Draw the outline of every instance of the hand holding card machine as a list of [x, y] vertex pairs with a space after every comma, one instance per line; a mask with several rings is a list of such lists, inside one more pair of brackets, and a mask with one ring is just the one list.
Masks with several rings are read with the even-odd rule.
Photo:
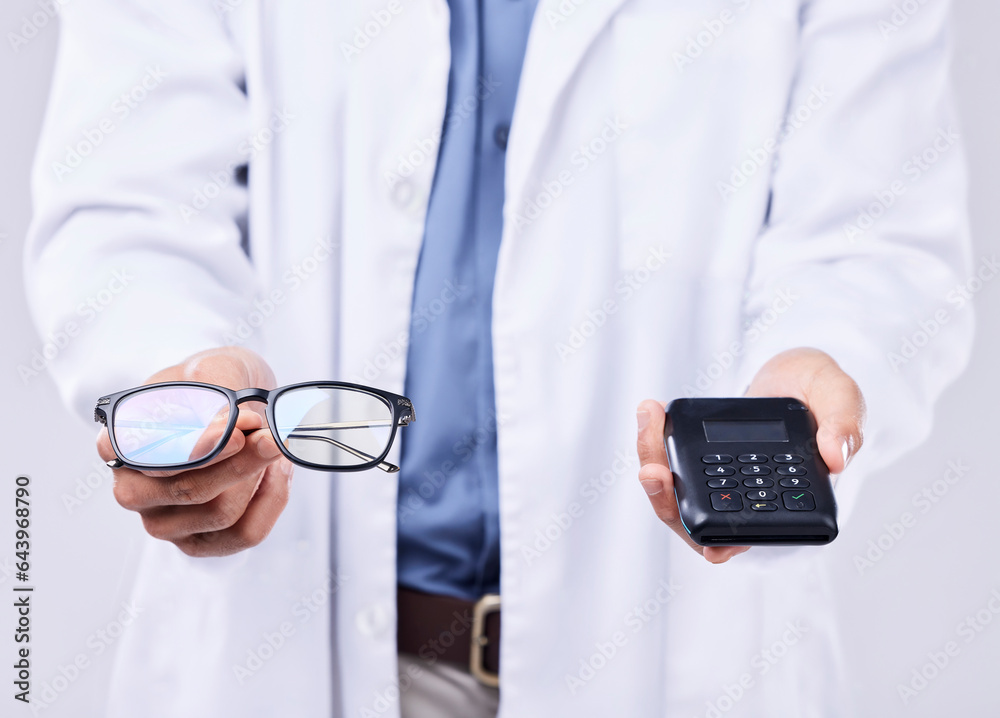
[[680, 515], [685, 528], [698, 545], [742, 545], [827, 544], [837, 536], [836, 505], [828, 469], [816, 450], [816, 421], [804, 404], [793, 398], [708, 398], [675, 400], [668, 406], [664, 435]]

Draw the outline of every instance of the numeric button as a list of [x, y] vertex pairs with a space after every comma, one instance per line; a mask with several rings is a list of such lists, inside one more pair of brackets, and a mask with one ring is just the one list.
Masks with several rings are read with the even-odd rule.
[[735, 474], [735, 468], [721, 465], [713, 466], [704, 470], [705, 475], [710, 476], [726, 476]]
[[722, 455], [717, 454], [713, 455], [706, 455], [701, 458], [702, 463], [709, 464], [725, 464], [732, 463], [732, 457], [728, 455]]
[[790, 454], [778, 454], [773, 457], [774, 462], [782, 464], [798, 464], [803, 462], [803, 458], [801, 456]]
[[743, 481], [745, 487], [760, 488], [765, 488], [774, 486], [773, 480], [766, 478], [756, 478], [754, 479], [747, 479]]
[[743, 454], [738, 456], [738, 460], [740, 463], [759, 464], [766, 463], [768, 460], [768, 456], [761, 454]]
[[796, 465], [783, 465], [776, 468], [777, 474], [784, 476], [800, 476], [804, 475], [808, 472], [804, 467]]
[[777, 495], [775, 492], [767, 490], [755, 490], [747, 492], [747, 498], [753, 501], [765, 501], [777, 499]]
[[738, 483], [735, 479], [719, 478], [708, 480], [707, 485], [711, 488], [734, 488], [738, 486]]
[[787, 488], [807, 488], [810, 484], [808, 480], [796, 478], [784, 478], [779, 481], [779, 486]]
[[767, 475], [771, 473], [771, 470], [768, 466], [755, 464], [741, 467], [740, 472], [744, 475]]

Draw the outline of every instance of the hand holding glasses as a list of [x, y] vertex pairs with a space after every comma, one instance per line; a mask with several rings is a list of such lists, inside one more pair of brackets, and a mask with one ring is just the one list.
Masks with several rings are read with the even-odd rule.
[[194, 382], [167, 382], [141, 386], [99, 398], [95, 411], [95, 421], [106, 424], [116, 459], [107, 463], [113, 468], [124, 467], [140, 471], [181, 470], [207, 465], [224, 449], [236, 425], [239, 405], [251, 401], [264, 402], [266, 421], [281, 453], [293, 463], [311, 469], [330, 471], [358, 471], [376, 467], [388, 472], [398, 471], [398, 467], [385, 461], [398, 428], [414, 420], [413, 406], [407, 398], [374, 388], [339, 382], [308, 382], [272, 389], [249, 388], [236, 391], [216, 385]]

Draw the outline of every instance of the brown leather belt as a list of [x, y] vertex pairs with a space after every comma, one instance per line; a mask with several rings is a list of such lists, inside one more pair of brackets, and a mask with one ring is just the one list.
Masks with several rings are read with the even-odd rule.
[[474, 602], [447, 596], [430, 594], [399, 587], [397, 593], [397, 611], [398, 619], [397, 646], [399, 651], [433, 662], [441, 660], [457, 663], [465, 667], [484, 685], [499, 687], [500, 607], [500, 595], [488, 594]]

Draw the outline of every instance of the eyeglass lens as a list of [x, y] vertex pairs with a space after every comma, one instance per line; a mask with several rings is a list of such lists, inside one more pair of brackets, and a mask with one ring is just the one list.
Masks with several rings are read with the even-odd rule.
[[327, 467], [348, 467], [369, 463], [382, 455], [389, 443], [392, 433], [393, 414], [390, 405], [382, 398], [365, 392], [339, 387], [305, 387], [280, 393], [274, 404], [275, 432], [289, 453], [300, 460]]
[[191, 387], [166, 387], [137, 392], [119, 402], [114, 413], [113, 424], [116, 443], [122, 456], [133, 463], [160, 466], [176, 465], [199, 460], [209, 455], [222, 441], [229, 419], [229, 398], [223, 393], [209, 388]]

